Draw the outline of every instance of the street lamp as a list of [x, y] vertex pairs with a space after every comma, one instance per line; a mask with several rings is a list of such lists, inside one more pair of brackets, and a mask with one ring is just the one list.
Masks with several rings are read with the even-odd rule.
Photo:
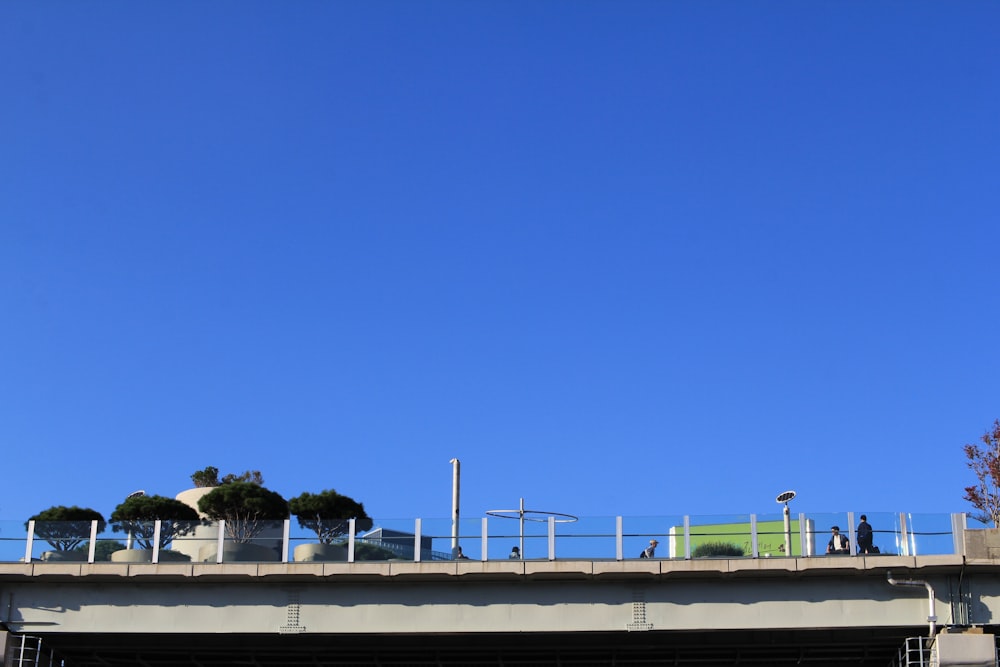
[[791, 534], [790, 511], [788, 503], [796, 497], [796, 492], [792, 490], [781, 493], [776, 497], [776, 502], [784, 504], [783, 512], [784, 524], [784, 551], [786, 556], [790, 556]]
[[452, 556], [456, 557], [459, 545], [460, 495], [460, 462], [458, 458], [452, 458], [450, 461], [453, 467], [452, 504]]

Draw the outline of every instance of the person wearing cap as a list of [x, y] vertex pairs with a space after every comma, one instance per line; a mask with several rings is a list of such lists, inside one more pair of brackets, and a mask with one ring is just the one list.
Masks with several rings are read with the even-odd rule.
[[656, 546], [658, 545], [658, 541], [652, 538], [649, 542], [649, 546], [643, 551], [640, 557], [643, 558], [654, 558], [655, 550]]
[[826, 552], [828, 554], [834, 554], [841, 555], [850, 553], [849, 546], [849, 542], [846, 536], [839, 533], [839, 526], [834, 525], [831, 529], [832, 534]]

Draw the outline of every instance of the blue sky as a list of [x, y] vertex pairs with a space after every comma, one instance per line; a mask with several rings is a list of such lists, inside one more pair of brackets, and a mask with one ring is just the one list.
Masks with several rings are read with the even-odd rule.
[[53, 504], [92, 506], [106, 515], [134, 489], [171, 496], [190, 486], [190, 473], [212, 464], [225, 472], [260, 469], [269, 488], [288, 496], [334, 488], [363, 502], [373, 517], [449, 517], [453, 458], [462, 460], [462, 516], [518, 506], [588, 516], [777, 512], [776, 494], [795, 488], [797, 511], [965, 512], [962, 488], [973, 481], [960, 451], [1000, 417], [997, 248], [1000, 241], [1000, 4], [985, 2], [223, 2], [14, 2], [0, 4], [0, 448], [0, 518], [21, 520]]

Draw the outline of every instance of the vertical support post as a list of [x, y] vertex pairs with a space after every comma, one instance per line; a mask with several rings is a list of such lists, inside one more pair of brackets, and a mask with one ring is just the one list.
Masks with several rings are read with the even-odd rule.
[[154, 531], [151, 562], [155, 564], [158, 563], [160, 548], [160, 540], [162, 525], [162, 520], [156, 519], [154, 523]]
[[225, 520], [221, 518], [218, 522], [217, 549], [216, 562], [218, 564], [223, 562], [224, 539], [225, 535]]
[[30, 563], [32, 558], [33, 545], [33, 541], [35, 529], [35, 520], [28, 520], [27, 533], [26, 548], [24, 560], [25, 563]]
[[548, 559], [553, 562], [556, 558], [555, 553], [555, 517], [551, 515], [548, 519]]
[[[790, 509], [788, 503], [785, 501], [783, 509], [784, 546], [785, 556], [787, 557], [792, 555], [791, 528]], [[802, 524], [800, 519], [800, 535]], [[805, 554], [804, 549], [800, 553]]]
[[290, 537], [290, 518], [284, 518], [283, 523], [282, 545], [281, 562], [284, 563], [289, 563]]
[[859, 555], [858, 545], [856, 541], [856, 535], [853, 510], [847, 513], [848, 521], [848, 534], [849, 544], [852, 551], [851, 555], [855, 556]]
[[488, 524], [487, 517], [483, 517], [481, 520], [481, 561], [488, 561]]
[[911, 555], [910, 551], [908, 530], [907, 526], [906, 513], [899, 513], [900, 525], [900, 532], [901, 530], [900, 540], [902, 544], [902, 551], [901, 555], [906, 556]]
[[98, 521], [94, 519], [91, 523], [91, 527], [88, 557], [88, 563], [94, 563], [96, 551], [96, 543], [98, 531]]
[[752, 558], [759, 558], [759, 552], [758, 535], [756, 514], [751, 514], [750, 517], [751, 539], [751, 554]]
[[525, 513], [524, 506], [524, 497], [520, 498], [519, 511], [519, 549], [523, 559], [525, 557], [524, 532], [524, 517]]
[[967, 526], [965, 513], [953, 513], [951, 516], [953, 542], [953, 553], [956, 555], [966, 555], [965, 531]]
[[684, 557], [686, 560], [690, 560], [692, 551], [691, 546], [690, 516], [685, 514], [683, 519], [684, 533]]
[[421, 518], [415, 518], [414, 539], [414, 556], [413, 558], [414, 562], [421, 562]]
[[[798, 514], [799, 529], [800, 553], [803, 557], [807, 555], [813, 555], [812, 549], [808, 547], [812, 538], [809, 533], [808, 526], [804, 512]], [[786, 555], [791, 555], [790, 553]]]
[[452, 540], [451, 544], [452, 558], [456, 557], [459, 545], [460, 498], [460, 462], [458, 458], [454, 458], [450, 460], [453, 467], [452, 504]]
[[623, 553], [623, 519], [620, 515], [616, 517], [616, 561], [622, 561], [624, 557]]
[[348, 520], [349, 537], [348, 540], [348, 549], [347, 562], [351, 563], [355, 562], [355, 547], [356, 525], [356, 518], [352, 518]]

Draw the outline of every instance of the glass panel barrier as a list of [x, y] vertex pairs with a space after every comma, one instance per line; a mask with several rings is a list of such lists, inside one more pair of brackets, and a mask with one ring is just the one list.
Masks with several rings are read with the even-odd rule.
[[667, 516], [623, 517], [623, 556], [625, 560], [638, 558], [649, 545], [652, 539], [658, 541], [654, 553], [654, 558], [685, 558], [685, 544], [684, 517], [680, 515]]
[[[421, 533], [420, 556], [421, 561], [440, 561], [452, 559], [452, 520], [447, 518], [422, 519], [421, 526]], [[477, 519], [459, 519], [459, 544], [463, 546], [463, 552], [468, 548], [475, 546], [477, 552], [480, 548], [481, 540], [479, 533], [481, 522]], [[471, 558], [472, 554], [466, 554]]]
[[[788, 540], [791, 557], [825, 556], [833, 524], [856, 543], [860, 513], [790, 514], [787, 535], [782, 512], [762, 514], [621, 517], [621, 558], [634, 560], [656, 539], [655, 558], [671, 558], [752, 557], [756, 545], [758, 558], [785, 557], [785, 544]], [[515, 547], [526, 560], [547, 560], [550, 556], [548, 519], [520, 521], [517, 516], [460, 519], [457, 538], [467, 559], [508, 560]], [[867, 516], [879, 554], [913, 556], [952, 554], [964, 543], [964, 535], [953, 535], [953, 515], [868, 512]], [[582, 517], [554, 523], [554, 554], [557, 559], [613, 560], [619, 556], [618, 517]], [[222, 562], [279, 562], [283, 554], [285, 529], [283, 520], [248, 524], [224, 525]], [[204, 563], [217, 563], [219, 548], [219, 522], [160, 522], [159, 562], [171, 560]], [[369, 529], [357, 532], [354, 560], [414, 560], [416, 518], [375, 520]], [[30, 558], [36, 562], [88, 560], [92, 522], [35, 522]], [[96, 534], [95, 562], [149, 562], [152, 553], [114, 554], [131, 546], [132, 551], [151, 551], [156, 542], [155, 522], [137, 522], [110, 526]], [[346, 561], [348, 557], [348, 532], [326, 531], [324, 543], [314, 529], [300, 526], [295, 518], [289, 520], [287, 552], [289, 562]], [[420, 561], [452, 560], [452, 521], [448, 518], [420, 519]], [[23, 562], [29, 539], [24, 521], [0, 521], [0, 562]], [[857, 544], [850, 544], [848, 555], [857, 555]], [[970, 519], [970, 529], [987, 527]], [[961, 520], [954, 523], [961, 531]]]
[[[806, 555], [829, 556], [848, 556], [854, 553], [855, 545], [849, 542], [851, 524], [847, 513], [813, 513], [806, 516], [804, 523], [801, 527], [806, 538]], [[827, 551], [833, 539], [833, 526], [838, 527], [838, 532], [847, 542], [846, 552], [828, 554]]]
[[[222, 562], [277, 562], [281, 561], [284, 521], [264, 520], [266, 521], [230, 521], [225, 523], [222, 557]], [[218, 553], [205, 548], [208, 562], [212, 562]]]
[[703, 515], [689, 517], [691, 553], [691, 558], [732, 558], [752, 555], [752, 535], [750, 515]]
[[616, 517], [611, 517], [580, 517], [575, 522], [555, 523], [556, 541], [556, 559], [616, 560]]
[[27, 534], [25, 522], [21, 521], [7, 521], [0, 521], [0, 562], [23, 562], [27, 543]]
[[414, 560], [415, 519], [411, 518], [404, 519], [375, 519], [372, 528], [359, 534], [355, 541], [355, 561]]
[[909, 549], [909, 554], [914, 556], [923, 555], [936, 555], [952, 553], [954, 549], [951, 520], [951, 515], [935, 514], [907, 514], [906, 519], [908, 525]]

